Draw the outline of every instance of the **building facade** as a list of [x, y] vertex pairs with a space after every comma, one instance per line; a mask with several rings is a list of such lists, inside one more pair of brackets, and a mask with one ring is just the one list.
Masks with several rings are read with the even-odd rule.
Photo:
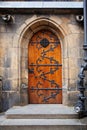
[[[19, 3], [9, 2], [8, 4], [4, 2], [0, 2], [1, 6], [0, 8], [1, 12], [0, 23], [0, 105], [0, 111], [5, 111], [11, 107], [17, 105], [25, 105], [34, 103], [37, 104], [63, 104], [69, 106], [74, 106], [76, 103], [78, 96], [77, 96], [79, 92], [77, 88], [78, 88], [78, 75], [80, 71], [81, 66], [83, 63], [84, 52], [83, 49], [84, 38], [83, 17], [83, 10], [82, 12], [83, 1], [79, 0], [73, 1], [64, 1], [57, 1], [43, 2], [45, 1], [37, 2], [30, 2], [30, 4], [25, 2], [23, 4]], [[57, 9], [56, 5], [61, 6]], [[67, 7], [68, 4], [71, 7]], [[73, 4], [75, 6], [72, 8]], [[8, 17], [8, 20], [5, 18]], [[65, 5], [65, 7], [61, 7]]]

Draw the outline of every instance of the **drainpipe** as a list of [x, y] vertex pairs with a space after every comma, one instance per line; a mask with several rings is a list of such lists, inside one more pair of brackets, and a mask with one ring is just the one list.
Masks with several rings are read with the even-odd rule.
[[86, 98], [84, 92], [85, 94], [85, 82], [84, 81], [85, 77], [85, 73], [83, 72], [87, 71], [87, 0], [84, 0], [84, 43], [83, 47], [84, 51], [84, 60], [83, 58], [84, 62], [84, 65], [81, 66], [80, 72], [78, 76], [79, 77], [78, 86], [79, 93], [78, 98], [78, 100], [75, 107], [75, 111], [78, 113], [80, 118], [87, 116], [87, 112], [85, 106], [85, 102]]

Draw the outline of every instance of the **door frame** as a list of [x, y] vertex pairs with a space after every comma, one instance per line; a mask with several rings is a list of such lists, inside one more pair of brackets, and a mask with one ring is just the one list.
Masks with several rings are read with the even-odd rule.
[[[68, 72], [69, 74], [69, 70], [66, 71], [65, 65], [66, 63], [68, 67], [68, 61], [67, 59], [65, 64], [65, 58], [69, 56], [67, 56], [68, 52], [67, 41], [66, 36], [70, 35], [68, 33], [68, 32], [64, 26], [60, 25], [60, 26], [55, 22], [59, 22], [54, 20], [53, 21], [52, 17], [47, 19], [48, 18], [42, 17], [32, 17], [25, 21], [27, 24], [22, 25], [20, 28], [20, 31], [18, 28], [16, 35], [14, 37], [13, 42], [13, 46], [17, 48], [18, 51], [17, 56], [18, 58], [16, 62], [17, 62], [18, 78], [17, 83], [19, 87], [18, 86], [18, 90], [20, 95], [20, 102], [23, 106], [25, 103], [25, 105], [29, 103], [28, 100], [28, 66], [27, 68], [28, 59], [27, 55], [26, 56], [24, 60], [24, 55], [29, 53], [28, 52], [28, 44], [30, 40], [34, 33], [35, 33], [39, 30], [44, 29], [50, 29], [48, 30], [52, 31], [59, 37], [61, 46], [62, 58], [62, 85], [63, 89], [62, 98], [62, 104], [68, 105], [67, 104], [69, 103], [68, 96], [69, 96], [68, 91], [69, 83], [68, 81], [69, 77]], [[20, 63], [24, 62], [23, 63], [23, 64]], [[32, 28], [34, 29], [31, 29]]]

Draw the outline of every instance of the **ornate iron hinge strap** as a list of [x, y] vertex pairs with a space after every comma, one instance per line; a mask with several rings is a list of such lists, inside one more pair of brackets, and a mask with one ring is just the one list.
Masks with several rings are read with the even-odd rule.
[[28, 66], [62, 66], [62, 64], [31, 64]]
[[32, 87], [29, 89], [33, 91], [34, 90], [38, 90], [36, 91], [41, 90], [47, 90], [45, 91], [50, 90], [62, 90], [62, 88], [36, 88], [32, 86]]

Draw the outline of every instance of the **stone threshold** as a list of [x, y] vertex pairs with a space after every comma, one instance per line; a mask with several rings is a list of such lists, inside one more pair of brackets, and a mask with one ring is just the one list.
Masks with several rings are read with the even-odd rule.
[[5, 114], [6, 118], [11, 119], [69, 119], [78, 118], [78, 116], [75, 112], [73, 107], [63, 106], [65, 105], [59, 104], [29, 104], [31, 105], [23, 106], [16, 106], [8, 110]]

